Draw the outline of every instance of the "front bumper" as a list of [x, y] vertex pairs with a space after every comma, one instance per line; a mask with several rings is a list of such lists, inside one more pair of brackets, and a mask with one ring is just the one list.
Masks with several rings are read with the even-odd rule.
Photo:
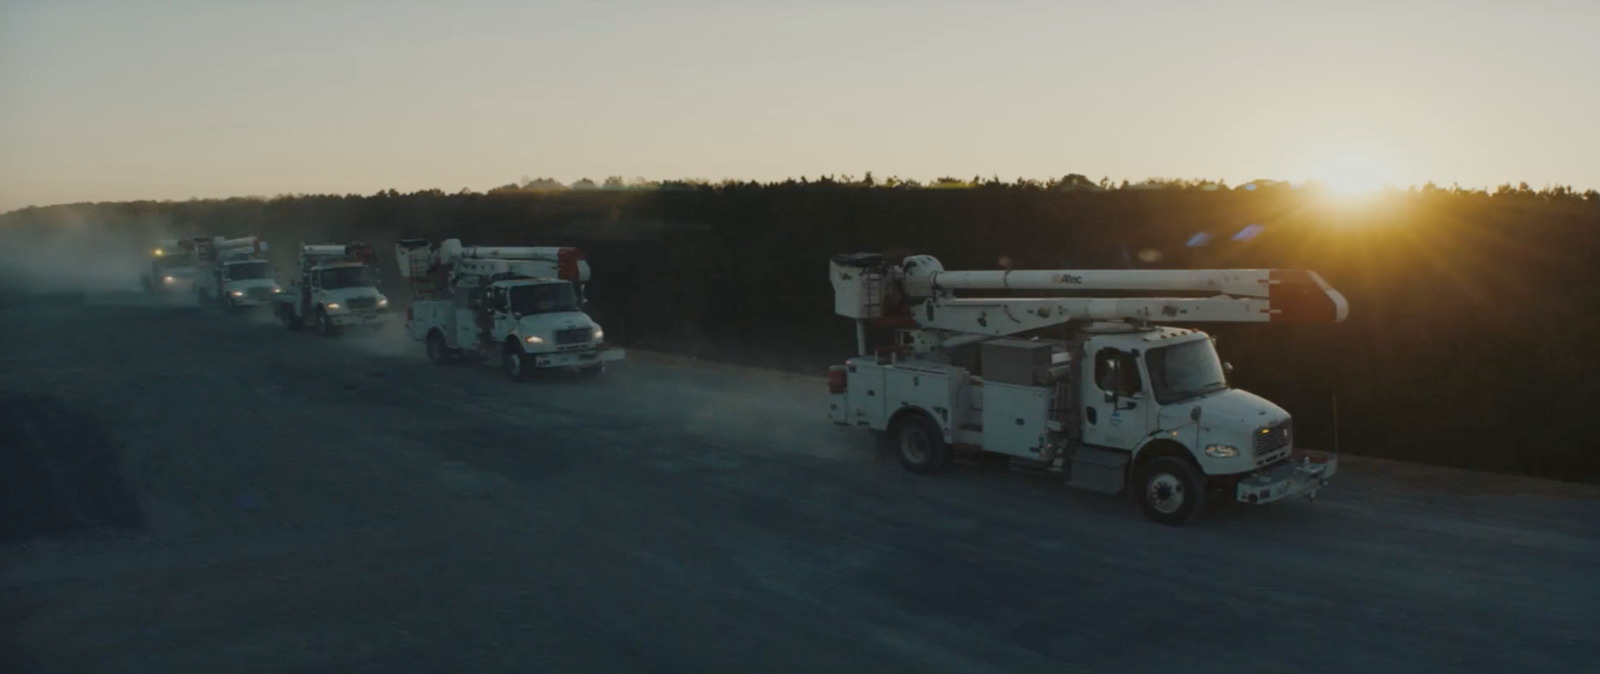
[[232, 296], [231, 301], [234, 306], [243, 308], [250, 307], [263, 307], [274, 304], [273, 295], [262, 295], [258, 296], [246, 295], [241, 296]]
[[1241, 502], [1253, 504], [1267, 504], [1290, 497], [1314, 498], [1317, 492], [1328, 483], [1337, 470], [1337, 454], [1307, 450], [1296, 450], [1286, 459], [1241, 478], [1236, 487], [1236, 499]]
[[336, 313], [330, 311], [329, 316], [335, 326], [342, 327], [374, 327], [384, 325], [390, 320], [390, 316], [387, 312], [377, 311], [347, 311]]
[[625, 355], [623, 349], [606, 348], [602, 349], [547, 353], [539, 353], [529, 354], [532, 358], [535, 367], [543, 368], [584, 367], [606, 362], [622, 360]]

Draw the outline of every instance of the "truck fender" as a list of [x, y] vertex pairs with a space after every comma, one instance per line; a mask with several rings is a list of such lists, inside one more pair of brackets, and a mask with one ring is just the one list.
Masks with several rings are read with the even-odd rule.
[[896, 410], [889, 418], [885, 427], [886, 431], [893, 428], [903, 419], [909, 416], [920, 415], [927, 417], [940, 428], [946, 443], [954, 443], [953, 432], [948, 423], [942, 422], [940, 416], [919, 406], [911, 405], [905, 405]]
[[1126, 479], [1131, 480], [1137, 466], [1159, 458], [1168, 456], [1181, 458], [1193, 463], [1198, 467], [1198, 462], [1189, 448], [1180, 442], [1167, 437], [1148, 438], [1145, 443], [1135, 449], [1128, 465]]

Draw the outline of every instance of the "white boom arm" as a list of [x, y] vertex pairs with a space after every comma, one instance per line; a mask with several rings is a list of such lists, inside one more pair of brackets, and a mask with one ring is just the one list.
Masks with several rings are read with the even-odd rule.
[[[882, 317], [890, 288], [899, 288], [911, 301], [907, 302], [912, 318], [921, 328], [1000, 336], [1077, 321], [1222, 322], [1289, 322], [1336, 323], [1345, 320], [1349, 309], [1343, 296], [1314, 272], [1303, 270], [1100, 270], [988, 271], [945, 272], [938, 260], [930, 256], [909, 256], [899, 266], [873, 255], [838, 256], [831, 262], [837, 314], [858, 319]], [[1214, 293], [1208, 297], [1157, 297], [956, 298], [954, 290], [1054, 290], [1064, 294], [1157, 292]]]
[[463, 246], [459, 239], [446, 239], [431, 249], [425, 240], [414, 239], [398, 242], [396, 248], [397, 256], [403, 277], [422, 276], [435, 267], [449, 268], [456, 277], [469, 276], [485, 277], [508, 274], [537, 278], [556, 278], [586, 284], [590, 277], [590, 269], [581, 249], [573, 247], [551, 247]]
[[260, 253], [267, 253], [269, 244], [255, 236], [232, 239], [225, 239], [219, 236], [214, 239], [213, 246], [218, 260], [226, 260], [245, 259]]

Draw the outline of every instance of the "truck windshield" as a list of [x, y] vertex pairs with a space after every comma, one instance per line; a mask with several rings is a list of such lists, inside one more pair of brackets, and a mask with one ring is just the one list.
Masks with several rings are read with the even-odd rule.
[[342, 267], [320, 271], [320, 286], [325, 289], [335, 289], [369, 287], [374, 287], [377, 280], [369, 267]]
[[186, 253], [168, 253], [163, 256], [156, 259], [155, 264], [157, 268], [166, 269], [188, 267], [194, 265], [194, 256]]
[[579, 305], [573, 286], [569, 283], [546, 283], [546, 284], [514, 286], [509, 289], [509, 302], [512, 312], [524, 315], [546, 313], [578, 311]]
[[1199, 339], [1194, 341], [1151, 349], [1147, 352], [1146, 361], [1155, 398], [1159, 404], [1169, 404], [1227, 388], [1223, 366], [1209, 339]]
[[250, 280], [267, 278], [270, 272], [269, 265], [266, 261], [240, 263], [228, 265], [227, 272], [229, 280]]

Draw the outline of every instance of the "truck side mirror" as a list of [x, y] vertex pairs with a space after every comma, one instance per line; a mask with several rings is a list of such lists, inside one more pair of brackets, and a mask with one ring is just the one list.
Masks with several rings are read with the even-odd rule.
[[1200, 406], [1196, 406], [1191, 409], [1190, 415], [1189, 415], [1192, 421], [1198, 423], [1202, 416], [1202, 409]]
[[1223, 362], [1223, 369], [1226, 374], [1231, 375], [1234, 369], [1230, 362]]
[[1113, 391], [1104, 391], [1104, 402], [1108, 404], [1115, 404], [1117, 400], [1117, 394]]

